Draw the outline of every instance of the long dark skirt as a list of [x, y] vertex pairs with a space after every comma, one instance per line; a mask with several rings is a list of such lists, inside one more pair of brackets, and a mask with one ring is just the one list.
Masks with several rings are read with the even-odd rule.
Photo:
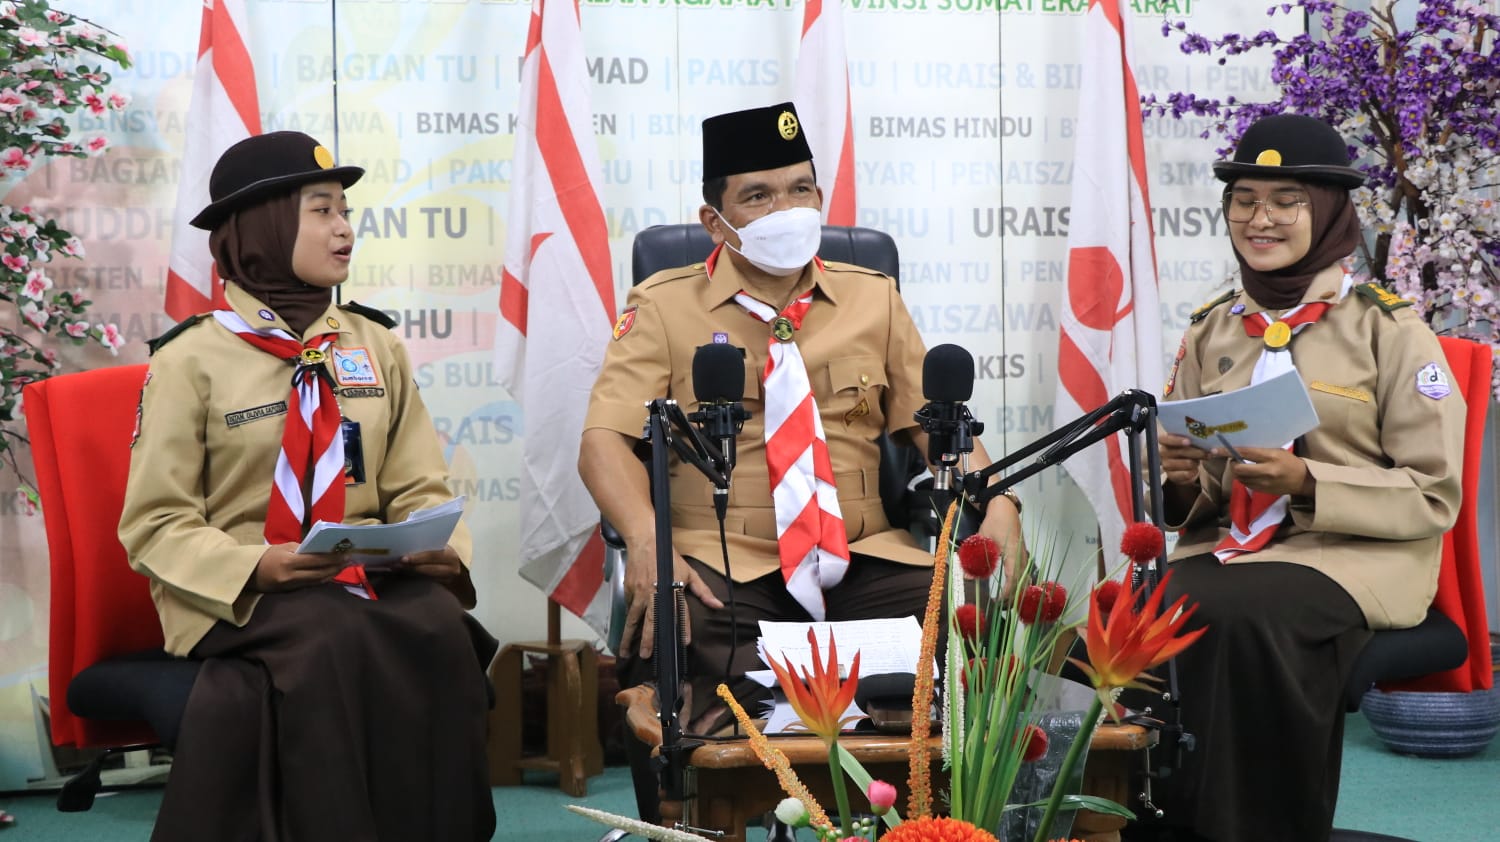
[[1330, 835], [1339, 785], [1344, 721], [1343, 690], [1355, 657], [1370, 637], [1361, 610], [1347, 593], [1318, 570], [1290, 563], [1249, 563], [1222, 565], [1210, 554], [1175, 562], [1166, 600], [1185, 594], [1200, 606], [1188, 627], [1208, 626], [1208, 632], [1177, 659], [1184, 728], [1197, 737], [1197, 750], [1184, 753], [1184, 767], [1167, 783], [1163, 799], [1169, 820], [1215, 842], [1326, 842]]
[[379, 600], [363, 600], [333, 583], [263, 597], [245, 628], [218, 622], [195, 648], [192, 655], [206, 659], [185, 712], [170, 779], [153, 835], [153, 842], [304, 842], [384, 840], [488, 840], [496, 827], [485, 753], [487, 690], [475, 656], [481, 637], [453, 595], [429, 579], [401, 576], [378, 581]]

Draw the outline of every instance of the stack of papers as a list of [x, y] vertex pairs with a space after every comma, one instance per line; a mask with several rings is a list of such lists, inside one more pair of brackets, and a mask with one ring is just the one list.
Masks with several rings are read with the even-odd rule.
[[[768, 664], [773, 657], [782, 665], [789, 660], [798, 670], [812, 670], [812, 650], [806, 637], [810, 627], [816, 635], [820, 657], [826, 656], [830, 633], [837, 643], [840, 677], [847, 677], [856, 653], [860, 655], [859, 673], [863, 676], [899, 672], [915, 673], [921, 645], [921, 627], [916, 618], [910, 616], [901, 618], [834, 622], [761, 622], [758, 649], [762, 661]], [[774, 690], [773, 699], [763, 731], [767, 734], [802, 731], [798, 717], [779, 689], [773, 671], [768, 669], [748, 672], [746, 676]], [[843, 716], [864, 716], [863, 712], [853, 703]]]
[[297, 552], [347, 552], [347, 563], [376, 567], [392, 565], [404, 556], [413, 553], [441, 549], [446, 546], [463, 512], [466, 497], [460, 496], [437, 506], [413, 512], [402, 522], [390, 524], [348, 525], [317, 521], [299, 546]]

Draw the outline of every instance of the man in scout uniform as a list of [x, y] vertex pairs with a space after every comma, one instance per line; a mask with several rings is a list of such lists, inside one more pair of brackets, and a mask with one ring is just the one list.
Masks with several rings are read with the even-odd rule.
[[[675, 578], [687, 583], [691, 644], [684, 670], [690, 685], [689, 730], [708, 730], [721, 719], [712, 688], [726, 680], [743, 701], [758, 691], [742, 674], [760, 665], [754, 651], [758, 620], [852, 619], [921, 615], [931, 577], [931, 556], [886, 521], [878, 491], [878, 436], [884, 431], [926, 448], [912, 415], [923, 405], [921, 373], [925, 347], [891, 278], [869, 269], [818, 260], [822, 202], [808, 145], [791, 102], [711, 117], [703, 122], [703, 204], [698, 217], [717, 245], [704, 263], [658, 273], [631, 290], [592, 393], [580, 454], [580, 473], [599, 507], [625, 537], [629, 560], [625, 583], [629, 610], [622, 660], [622, 684], [650, 680], [656, 546], [647, 475], [635, 452], [646, 417], [644, 402], [668, 396], [692, 410], [691, 364], [698, 345], [724, 342], [744, 348], [747, 421], [740, 436], [726, 523], [729, 563], [722, 560], [710, 485], [693, 469], [674, 463], [670, 471]], [[981, 529], [1002, 547], [1007, 573], [1023, 558], [1017, 505], [1009, 498], [990, 506]], [[975, 466], [988, 464], [976, 442]], [[738, 648], [730, 652], [731, 633], [736, 626]], [[728, 609], [732, 579], [735, 616]]]
[[1236, 448], [1240, 462], [1211, 440], [1165, 434], [1160, 441], [1169, 527], [1185, 529], [1173, 555], [1167, 600], [1183, 592], [1200, 607], [1190, 623], [1209, 631], [1178, 659], [1184, 727], [1199, 739], [1163, 803], [1170, 816], [1213, 841], [1326, 839], [1332, 822], [1340, 763], [1344, 682], [1369, 629], [1412, 627], [1423, 619], [1436, 590], [1442, 536], [1457, 515], [1464, 412], [1436, 337], [1404, 301], [1344, 268], [1362, 233], [1349, 191], [1364, 181], [1335, 130], [1311, 116], [1281, 115], [1260, 120], [1246, 131], [1232, 160], [1215, 163], [1214, 174], [1227, 183], [1222, 202], [1243, 288], [1219, 297], [1194, 313], [1166, 391], [1171, 400], [1228, 392], [1295, 370], [1308, 389], [1320, 424], [1294, 442]]

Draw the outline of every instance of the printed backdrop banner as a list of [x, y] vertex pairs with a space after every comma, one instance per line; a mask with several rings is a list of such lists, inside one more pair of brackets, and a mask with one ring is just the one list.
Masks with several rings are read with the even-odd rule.
[[[500, 384], [494, 350], [514, 167], [530, 0], [245, 0], [242, 35], [253, 62], [262, 129], [307, 131], [368, 174], [350, 193], [358, 241], [352, 277], [341, 294], [394, 316], [451, 464], [455, 491], [469, 496], [480, 619], [504, 641], [541, 635], [545, 598], [517, 576], [522, 456], [530, 425], [523, 407]], [[845, 0], [841, 8], [847, 54], [858, 224], [886, 230], [900, 244], [902, 294], [928, 343], [958, 342], [974, 353], [978, 377], [972, 404], [991, 454], [1010, 451], [1066, 421], [1053, 408], [1081, 73], [1084, 0]], [[700, 121], [710, 114], [793, 99], [805, 9], [791, 0], [582, 0], [579, 7], [616, 301], [623, 301], [632, 236], [648, 225], [693, 221], [700, 201]], [[49, 209], [87, 246], [87, 259], [53, 264], [55, 281], [91, 296], [99, 320], [118, 322], [129, 343], [119, 357], [63, 350], [74, 368], [144, 361], [146, 341], [174, 324], [163, 308], [175, 207], [184, 169], [203, 4], [186, 0], [57, 0], [58, 5], [123, 35], [136, 63], [113, 83], [133, 101], [123, 112], [78, 118], [80, 129], [108, 136], [113, 147], [102, 159], [57, 161], [4, 188], [4, 201]], [[1174, 349], [1192, 308], [1219, 290], [1232, 263], [1209, 165], [1214, 158], [1206, 121], [1148, 121], [1143, 125], [1160, 271], [1162, 357]], [[0, 494], [0, 791], [42, 774], [31, 693], [46, 694], [47, 564], [41, 519], [24, 515], [12, 494]], [[1263, 4], [1212, 0], [1131, 0], [1136, 81], [1143, 93], [1191, 88], [1202, 94], [1263, 98], [1271, 87], [1267, 66], [1224, 66], [1181, 54], [1159, 34], [1164, 13], [1208, 32], [1258, 31], [1267, 25]], [[1061, 470], [1048, 470], [1024, 484], [1031, 541], [1091, 567], [1098, 550], [1089, 507]], [[532, 323], [528, 336], [546, 338], [547, 326]], [[579, 622], [568, 633], [591, 635]]]

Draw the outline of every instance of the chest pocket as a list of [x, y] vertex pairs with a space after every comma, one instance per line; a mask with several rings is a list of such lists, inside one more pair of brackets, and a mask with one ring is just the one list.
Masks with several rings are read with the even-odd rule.
[[826, 367], [830, 391], [827, 407], [823, 407], [825, 418], [848, 426], [865, 425], [884, 426], [883, 403], [888, 383], [883, 359], [875, 355], [862, 355], [831, 360]]

